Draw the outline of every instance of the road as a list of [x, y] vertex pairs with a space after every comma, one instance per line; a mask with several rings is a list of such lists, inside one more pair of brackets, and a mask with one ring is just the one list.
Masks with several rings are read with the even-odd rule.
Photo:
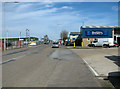
[[36, 46], [32, 47], [19, 49], [6, 51], [7, 52], [3, 52], [3, 60], [2, 69], [3, 87], [101, 87], [101, 85], [88, 68], [81, 58], [72, 51], [68, 49], [60, 48], [51, 48], [51, 45], [39, 45], [41, 46]]

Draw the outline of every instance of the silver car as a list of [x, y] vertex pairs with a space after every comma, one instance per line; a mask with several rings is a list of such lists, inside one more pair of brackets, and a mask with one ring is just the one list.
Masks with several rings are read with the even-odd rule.
[[58, 42], [54, 42], [52, 45], [52, 48], [59, 48], [59, 46]]

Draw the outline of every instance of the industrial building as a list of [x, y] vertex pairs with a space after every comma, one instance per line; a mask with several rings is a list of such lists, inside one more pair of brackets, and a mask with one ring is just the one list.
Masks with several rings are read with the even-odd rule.
[[99, 38], [113, 38], [113, 43], [118, 43], [120, 46], [120, 26], [81, 26], [81, 28], [79, 29], [81, 29], [83, 46], [89, 46], [87, 45], [91, 43], [91, 41], [93, 41]]
[[77, 38], [80, 34], [80, 32], [71, 32], [70, 35], [70, 42], [73, 43], [74, 43]]

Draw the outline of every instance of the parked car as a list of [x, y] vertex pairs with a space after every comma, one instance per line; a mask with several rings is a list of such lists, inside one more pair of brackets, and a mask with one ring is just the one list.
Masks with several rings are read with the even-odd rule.
[[59, 48], [59, 46], [58, 42], [54, 42], [52, 45], [52, 48]]
[[47, 42], [44, 42], [44, 44], [49, 44], [49, 41], [45, 41]]
[[114, 44], [115, 47], [119, 47], [119, 44], [117, 43]]

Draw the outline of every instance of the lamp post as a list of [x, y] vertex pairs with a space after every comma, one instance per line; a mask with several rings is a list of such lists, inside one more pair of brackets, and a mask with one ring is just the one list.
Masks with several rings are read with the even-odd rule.
[[[4, 14], [3, 12], [4, 16], [4, 19], [3, 17], [4, 21], [4, 25], [3, 23], [4, 27], [4, 31], [7, 31], [5, 30], [6, 26], [5, 24], [6, 22], [5, 16], [6, 18], [5, 10], [6, 12], [5, 5], [7, 3], [20, 3], [15, 1], [16, 2], [5, 2], [4, 0], [3, 4]], [[6, 42], [7, 42], [8, 42], [8, 40], [7, 38], [7, 41], [6, 40], [7, 34], [7, 32], [5, 32], [4, 41], [4, 50], [6, 50]], [[7, 47], [8, 45], [8, 43], [7, 43]]]
[[26, 29], [26, 48], [27, 46], [27, 39], [28, 33], [28, 29]]
[[3, 7], [4, 11], [4, 29], [5, 33], [4, 40], [4, 52], [6, 49], [6, 37], [5, 24], [5, 1], [3, 5], [4, 5], [4, 9]]
[[[28, 44], [29, 41], [30, 43], [30, 30], [26, 29], [26, 48]], [[29, 40], [28, 38], [29, 35]]]
[[29, 41], [30, 43], [30, 30], [28, 30]]
[[6, 48], [8, 49], [8, 28], [6, 31], [6, 34], [7, 46]]
[[22, 41], [20, 41], [21, 33], [20, 31], [19, 42], [19, 47], [21, 48], [20, 42]]

